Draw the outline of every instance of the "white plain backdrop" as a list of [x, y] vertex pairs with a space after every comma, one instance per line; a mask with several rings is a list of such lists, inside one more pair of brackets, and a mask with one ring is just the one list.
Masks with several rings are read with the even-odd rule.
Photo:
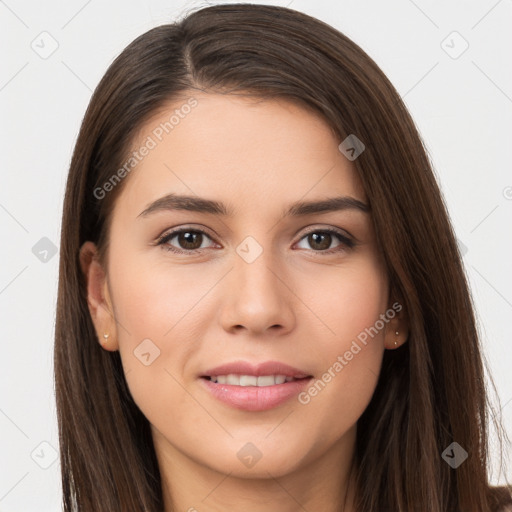
[[[136, 37], [155, 26], [173, 21], [191, 8], [209, 5], [204, 1], [124, 1], [74, 0], [70, 1], [0, 0], [0, 83], [1, 153], [0, 224], [1, 228], [0, 303], [1, 318], [0, 401], [0, 512], [59, 511], [61, 497], [52, 359], [62, 201], [70, 157], [90, 95], [113, 59]], [[512, 353], [510, 349], [512, 306], [512, 172], [512, 80], [510, 62], [512, 43], [512, 0], [493, 0], [438, 2], [423, 0], [358, 1], [352, 0], [270, 0], [259, 3], [287, 6], [326, 21], [355, 41], [378, 63], [404, 99], [428, 147], [463, 253], [478, 315], [486, 359], [497, 387], [504, 424], [512, 439]], [[490, 479], [495, 483], [503, 483], [506, 477], [495, 470]], [[509, 466], [506, 478], [512, 480]]]

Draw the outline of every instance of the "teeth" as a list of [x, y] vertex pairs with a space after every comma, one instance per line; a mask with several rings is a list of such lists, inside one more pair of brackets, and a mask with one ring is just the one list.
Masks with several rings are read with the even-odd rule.
[[231, 374], [227, 375], [211, 376], [210, 381], [221, 384], [236, 385], [245, 387], [248, 386], [254, 386], [263, 387], [277, 384], [281, 384], [295, 380], [293, 377], [289, 377], [282, 375], [255, 376], [251, 375], [240, 375]]
[[[257, 379], [257, 384], [259, 387], [264, 386], [268, 386], [273, 385], [277, 382], [275, 382], [275, 377], [273, 376], [259, 376]], [[242, 384], [242, 382], [243, 376], [240, 380]]]
[[259, 386], [259, 378], [255, 376], [243, 375], [238, 378], [238, 377], [234, 375], [231, 375], [228, 377], [233, 385], [237, 385], [237, 380], [239, 380], [238, 385], [243, 386]]
[[[230, 374], [225, 377], [225, 383], [231, 385], [238, 385], [240, 384], [240, 380], [236, 375]], [[221, 378], [223, 377], [222, 375]]]

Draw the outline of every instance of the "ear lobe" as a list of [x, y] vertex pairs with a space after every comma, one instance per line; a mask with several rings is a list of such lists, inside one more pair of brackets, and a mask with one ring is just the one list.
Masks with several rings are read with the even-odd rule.
[[394, 310], [396, 314], [393, 318], [391, 318], [386, 326], [384, 341], [385, 348], [390, 349], [399, 348], [402, 344], [406, 343], [409, 335], [409, 325], [408, 314], [400, 295], [394, 293], [390, 295], [390, 305], [391, 303], [390, 309]]

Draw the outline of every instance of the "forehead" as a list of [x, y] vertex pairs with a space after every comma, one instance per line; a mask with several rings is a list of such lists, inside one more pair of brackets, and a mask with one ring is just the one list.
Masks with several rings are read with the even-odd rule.
[[233, 206], [236, 212], [282, 211], [282, 205], [294, 202], [301, 198], [308, 199], [346, 195], [365, 201], [365, 194], [354, 167], [338, 149], [339, 140], [320, 115], [286, 100], [264, 100], [252, 97], [193, 92], [169, 103], [142, 126], [133, 142], [129, 156], [136, 152], [140, 153], [137, 161], [127, 178], [123, 191], [118, 199], [122, 207], [137, 208], [139, 213], [147, 203], [170, 192], [219, 199]]

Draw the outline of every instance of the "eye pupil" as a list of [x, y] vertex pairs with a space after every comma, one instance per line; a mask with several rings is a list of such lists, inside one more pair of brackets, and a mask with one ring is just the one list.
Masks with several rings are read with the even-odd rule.
[[332, 236], [328, 233], [313, 233], [309, 235], [309, 241], [314, 248], [316, 242], [317, 244], [319, 240], [319, 239], [323, 239], [321, 243], [320, 241], [320, 246], [315, 247], [321, 250], [329, 248], [331, 244], [331, 240]]
[[[191, 250], [199, 248], [202, 244], [201, 245], [202, 240], [199, 238], [200, 244], [195, 248], [194, 237], [201, 237], [202, 237], [202, 233], [194, 232], [185, 231], [187, 232], [182, 232], [178, 234], [178, 240], [181, 247], [187, 249], [191, 249]], [[197, 238], [196, 238], [195, 242], [197, 243]]]

